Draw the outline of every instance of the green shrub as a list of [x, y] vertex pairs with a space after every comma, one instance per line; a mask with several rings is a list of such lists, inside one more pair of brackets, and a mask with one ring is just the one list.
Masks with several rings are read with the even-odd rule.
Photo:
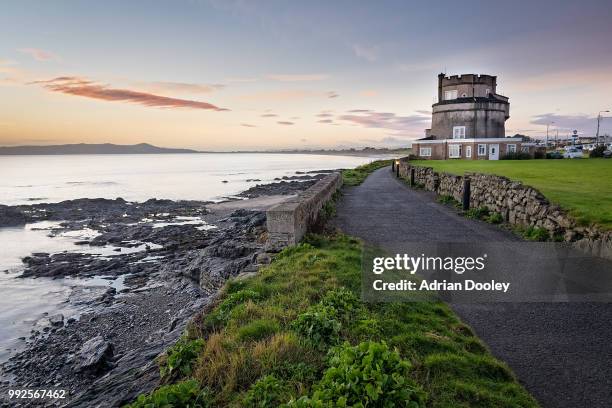
[[176, 378], [180, 376], [185, 377], [191, 375], [193, 364], [204, 345], [204, 339], [188, 340], [182, 337], [178, 342], [167, 350], [164, 357], [163, 356], [160, 362], [160, 376], [165, 380]]
[[141, 394], [132, 404], [126, 405], [126, 408], [206, 408], [213, 407], [212, 398], [210, 392], [206, 389], [200, 389], [198, 382], [194, 380], [190, 380], [170, 385], [163, 386], [149, 394]]
[[338, 344], [341, 324], [338, 320], [337, 314], [334, 308], [327, 306], [317, 305], [310, 308], [305, 312], [299, 315], [296, 320], [292, 323], [291, 328], [301, 336], [304, 342], [320, 350], [326, 349], [330, 345]]
[[479, 219], [483, 219], [489, 215], [489, 211], [488, 207], [484, 206], [482, 207], [475, 208], [471, 208], [466, 212], [466, 216], [470, 218]]
[[366, 179], [369, 174], [378, 169], [384, 167], [391, 165], [393, 160], [379, 160], [360, 166], [356, 167], [355, 169], [350, 169], [342, 171], [343, 183], [348, 186], [355, 186], [360, 184]]
[[321, 306], [328, 307], [334, 309], [337, 317], [344, 322], [350, 322], [362, 309], [362, 305], [358, 297], [352, 292], [344, 288], [328, 291], [320, 303]]
[[206, 322], [208, 326], [218, 326], [226, 323], [233, 308], [239, 304], [243, 303], [248, 300], [256, 300], [261, 297], [259, 293], [251, 290], [240, 290], [236, 292], [229, 294], [225, 300], [216, 308], [214, 312], [209, 314], [206, 318]]
[[530, 154], [526, 152], [521, 152], [515, 151], [517, 152], [509, 152], [502, 156], [500, 160], [528, 160], [532, 158]]
[[458, 204], [458, 202], [453, 196], [449, 195], [440, 195], [442, 196], [438, 197], [437, 201], [442, 204], [450, 204], [454, 205]]
[[549, 232], [544, 228], [530, 226], [525, 230], [522, 235], [528, 240], [533, 241], [542, 241], [540, 242], [547, 241], [550, 237]]
[[290, 397], [289, 389], [273, 375], [267, 375], [253, 384], [247, 392], [243, 400], [242, 406], [250, 408], [265, 408], [278, 406], [288, 401]]
[[545, 157], [545, 153], [543, 149], [536, 149], [534, 152], [533, 158], [536, 159], [544, 159]]
[[591, 158], [596, 158], [603, 157], [603, 153], [606, 149], [606, 146], [604, 145], [599, 145], [594, 148], [594, 149], [590, 151], [589, 156]]
[[398, 352], [390, 350], [385, 343], [369, 342], [363, 342], [354, 347], [346, 344], [333, 350], [329, 363], [329, 368], [325, 372], [320, 382], [313, 387], [314, 392], [311, 397], [302, 397], [297, 401], [289, 404], [297, 407], [316, 406], [343, 406], [410, 407], [425, 407], [425, 394], [410, 378], [410, 364], [406, 361], [401, 359]]
[[486, 221], [493, 224], [499, 224], [503, 222], [504, 221], [503, 217], [500, 213], [496, 212], [492, 212], [486, 219]]
[[279, 322], [269, 319], [260, 319], [251, 322], [245, 326], [241, 327], [238, 332], [238, 339], [242, 341], [255, 341], [263, 339], [269, 337], [280, 330]]

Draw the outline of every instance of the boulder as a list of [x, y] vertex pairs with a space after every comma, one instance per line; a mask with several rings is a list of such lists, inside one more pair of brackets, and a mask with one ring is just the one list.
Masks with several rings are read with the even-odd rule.
[[0, 227], [26, 225], [26, 218], [24, 214], [20, 211], [8, 206], [4, 205], [0, 205]]
[[77, 352], [75, 357], [77, 370], [81, 371], [86, 370], [99, 371], [103, 370], [108, 366], [109, 360], [113, 355], [113, 349], [112, 344], [108, 342], [101, 336], [97, 336], [84, 343], [78, 352]]

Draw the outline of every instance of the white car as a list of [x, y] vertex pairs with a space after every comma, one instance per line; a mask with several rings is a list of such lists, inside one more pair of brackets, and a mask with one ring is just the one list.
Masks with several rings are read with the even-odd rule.
[[583, 153], [581, 150], [574, 148], [567, 148], [563, 154], [563, 157], [566, 158], [581, 158], [583, 157]]

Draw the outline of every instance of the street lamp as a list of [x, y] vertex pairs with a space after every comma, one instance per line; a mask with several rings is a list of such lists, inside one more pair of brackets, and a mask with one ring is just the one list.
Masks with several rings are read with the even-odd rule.
[[548, 143], [549, 131], [549, 127], [550, 125], [555, 123], [556, 122], [552, 121], [548, 123], [547, 124], [546, 133], [545, 148], [548, 148]]
[[600, 111], [598, 112], [597, 121], [596, 141], [596, 144], [599, 144], [599, 136], [600, 126], [600, 122], [602, 118], [601, 114], [604, 113], [608, 113], [611, 111], [607, 110], [603, 110], [605, 111]]

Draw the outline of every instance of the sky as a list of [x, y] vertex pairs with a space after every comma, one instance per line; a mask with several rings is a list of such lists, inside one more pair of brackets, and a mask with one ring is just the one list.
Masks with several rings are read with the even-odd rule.
[[[218, 151], [259, 149], [401, 147], [424, 135], [424, 129], [430, 127], [432, 103], [436, 103], [438, 74], [482, 73], [498, 76], [498, 93], [510, 97], [510, 118], [506, 123], [506, 133], [543, 137], [548, 123], [551, 135], [565, 137], [574, 129], [585, 135], [594, 135], [598, 111], [612, 110], [612, 2], [607, 0], [561, 1], [341, 1], [238, 0], [130, 1], [21, 1], [4, 1], [0, 7], [0, 145], [38, 145], [72, 143], [140, 143]], [[612, 134], [612, 114], [604, 114], [601, 132]]]

